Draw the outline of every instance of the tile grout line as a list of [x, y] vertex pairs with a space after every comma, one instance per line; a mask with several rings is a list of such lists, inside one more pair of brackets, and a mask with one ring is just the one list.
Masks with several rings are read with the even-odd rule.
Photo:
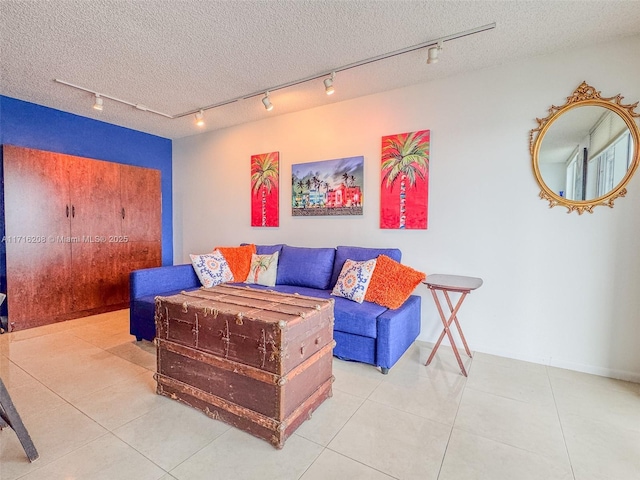
[[[486, 439], [490, 441], [499, 443], [524, 452], [545, 458], [551, 458], [544, 454], [527, 448], [503, 441], [497, 440], [476, 432], [462, 428], [459, 429], [462, 431]], [[487, 391], [472, 387], [468, 387], [465, 383], [465, 390], [468, 388], [473, 391], [519, 403], [531, 405], [531, 403], [524, 400], [518, 399], [492, 392]], [[557, 405], [555, 403], [555, 397], [553, 397], [553, 390], [551, 389], [553, 400], [554, 398], [554, 406], [556, 415], [558, 415]], [[560, 424], [562, 434], [564, 442], [564, 433], [562, 430], [562, 425]], [[547, 380], [549, 383], [549, 377], [545, 370]], [[566, 442], [565, 442], [565, 449], [567, 449]], [[575, 476], [571, 477], [575, 480]], [[573, 467], [572, 469], [572, 476], [573, 474]], [[571, 465], [570, 458], [569, 461]]]
[[41, 470], [46, 467], [56, 462], [61, 460], [70, 455], [89, 444], [105, 436], [111, 432], [106, 431], [97, 437], [86, 443], [81, 445], [62, 455], [45, 463], [39, 465], [35, 468], [15, 478], [15, 480], [18, 480], [34, 473]]
[[171, 477], [177, 478], [171, 472], [190, 459], [195, 455], [210, 445], [221, 437], [227, 431], [225, 431], [213, 439], [208, 443], [200, 448], [172, 468], [170, 469], [166, 469], [157, 463], [151, 458], [146, 455], [128, 442], [120, 437], [115, 433], [111, 432], [115, 437], [137, 453], [167, 474], [173, 476]]
[[566, 438], [563, 424], [556, 399], [555, 393], [549, 372], [549, 367], [545, 365], [545, 370], [551, 391], [558, 420], [562, 434], [563, 441], [569, 462], [573, 479], [576, 480], [576, 477], [573, 464], [566, 440]]
[[[62, 396], [39, 379], [33, 376], [27, 369], [12, 361], [10, 357], [5, 357], [18, 368], [25, 372], [28, 376], [37, 382], [43, 387], [48, 390], [67, 404], [73, 409], [93, 423], [104, 430], [100, 435], [80, 445], [66, 453], [45, 463], [39, 463], [36, 468], [16, 478], [17, 480], [56, 462], [74, 453], [92, 443], [110, 434], [117, 439], [163, 471], [165, 475], [170, 473], [151, 459], [114, 433], [114, 429], [110, 429], [103, 425], [76, 406], [72, 401]], [[81, 327], [72, 327], [65, 330], [68, 334], [101, 350], [117, 357], [119, 357], [106, 349], [76, 335], [73, 330]], [[49, 335], [60, 333], [61, 332], [51, 332], [24, 339], [23, 341], [28, 341], [35, 338], [40, 338]], [[116, 384], [124, 383], [131, 380], [124, 380], [121, 382], [116, 382]], [[135, 365], [135, 363], [123, 358], [126, 361]], [[111, 387], [106, 387], [98, 391], [102, 391]], [[87, 396], [97, 392], [90, 392]], [[115, 428], [120, 428], [122, 425]], [[145, 372], [138, 374], [141, 375]]]
[[[379, 403], [369, 399], [372, 394], [384, 383], [385, 379], [383, 377], [373, 390], [365, 397], [359, 397], [348, 392], [339, 389], [337, 390], [343, 393], [358, 398], [363, 398], [362, 402], [354, 411], [335, 434], [331, 437], [326, 446], [318, 444], [324, 448], [312, 463], [308, 466], [298, 480], [302, 478], [324, 452], [324, 451], [328, 450], [358, 463], [366, 467], [379, 472], [389, 477], [397, 480], [397, 478], [370, 465], [368, 465], [360, 461], [335, 450], [329, 448], [329, 444], [336, 438], [349, 422], [364, 405], [366, 401], [371, 401], [375, 403]], [[317, 444], [317, 443], [302, 436], [294, 432], [293, 434]]]
[[[471, 357], [471, 364], [469, 368], [467, 368], [467, 376], [464, 385], [460, 394], [460, 400], [458, 403], [454, 417], [451, 425], [451, 429], [447, 441], [438, 472], [435, 480], [439, 480], [447, 453], [448, 449], [450, 443], [458, 413], [466, 390], [469, 376], [472, 373], [474, 357]], [[474, 356], [476, 353], [474, 350]]]
[[[106, 431], [97, 437], [58, 457], [44, 463], [40, 462], [34, 469], [29, 471], [24, 474], [17, 477], [16, 480], [20, 479], [53, 463], [82, 448], [93, 441], [98, 439], [109, 433], [109, 431], [97, 422], [89, 417], [83, 412], [80, 410], [68, 400], [55, 392], [41, 381], [31, 375], [31, 373], [21, 367], [20, 368], [43, 387], [62, 400], [62, 401], [97, 425]], [[51, 408], [52, 409], [43, 410], [39, 413], [45, 412], [49, 410], [55, 411], [55, 407]], [[41, 457], [39, 457], [40, 461]]]
[[[329, 444], [334, 440], [349, 422], [362, 407], [367, 400], [368, 396], [362, 400], [362, 402], [354, 411], [335, 434], [331, 438], [328, 442], [326, 446], [320, 444], [323, 448], [319, 455], [314, 460], [307, 468], [303, 473], [298, 479], [302, 478], [306, 473], [318, 459], [322, 454], [325, 450], [329, 450], [335, 453], [343, 456], [359, 463], [363, 463], [357, 460], [340, 453], [334, 450], [329, 448]], [[348, 395], [351, 395], [357, 398], [363, 398], [343, 391], [339, 389], [337, 390]], [[299, 436], [304, 439], [311, 441], [300, 435]], [[379, 385], [374, 388], [374, 392], [377, 389]], [[298, 435], [294, 431], [293, 435]], [[374, 468], [367, 465], [365, 465], [370, 468]], [[373, 392], [373, 390], [369, 395], [370, 396]], [[333, 384], [332, 389], [333, 391]]]

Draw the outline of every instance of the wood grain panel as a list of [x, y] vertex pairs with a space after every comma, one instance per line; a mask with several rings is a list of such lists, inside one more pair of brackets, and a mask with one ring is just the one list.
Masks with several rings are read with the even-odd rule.
[[70, 223], [66, 209], [70, 206], [68, 160], [65, 155], [5, 145], [3, 149], [5, 194], [5, 213], [7, 272], [7, 296], [10, 331], [50, 323], [59, 315], [71, 308], [71, 244], [66, 241], [70, 236]]
[[119, 270], [120, 246], [110, 241], [121, 234], [121, 219], [119, 213], [121, 201], [120, 194], [120, 165], [113, 163], [76, 157], [71, 157], [70, 174], [70, 183], [72, 206], [71, 233], [77, 242], [72, 244], [73, 296], [72, 311], [81, 311], [119, 303], [126, 301], [121, 288]]
[[143, 241], [157, 241], [161, 239], [161, 176], [159, 170], [131, 166], [121, 165], [122, 208], [124, 208], [123, 235], [127, 235], [130, 242]]
[[124, 307], [129, 299], [129, 275], [132, 270], [161, 265], [161, 200], [160, 171], [20, 147], [4, 146], [4, 174], [8, 304], [10, 329], [17, 330]]
[[99, 236], [106, 237], [121, 234], [120, 197], [120, 165], [113, 163], [77, 157], [70, 157], [70, 186], [72, 209], [71, 235], [75, 237], [87, 238]]
[[120, 263], [122, 244], [104, 242], [98, 243], [83, 243], [72, 244], [73, 293], [73, 311], [82, 311], [126, 302], [128, 297], [127, 292], [123, 288], [120, 270]]
[[147, 242], [141, 241], [135, 241], [122, 244], [120, 266], [120, 271], [121, 283], [126, 301], [129, 301], [130, 273], [135, 270], [161, 266], [161, 243], [158, 241], [151, 241]]

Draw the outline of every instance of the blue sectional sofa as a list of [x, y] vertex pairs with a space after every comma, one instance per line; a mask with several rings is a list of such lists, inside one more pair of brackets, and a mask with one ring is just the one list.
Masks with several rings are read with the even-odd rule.
[[[334, 316], [334, 338], [336, 342], [333, 355], [342, 359], [366, 363], [379, 367], [385, 375], [415, 340], [420, 332], [421, 296], [411, 295], [398, 309], [391, 309], [366, 301], [361, 304], [341, 297], [332, 296], [331, 292], [347, 259], [361, 261], [376, 258], [382, 254], [400, 262], [402, 252], [398, 249], [382, 249], [345, 246], [334, 248], [308, 248], [283, 245], [256, 245], [257, 254], [269, 254], [279, 251], [278, 269], [275, 288], [252, 284], [251, 288], [269, 289], [285, 293], [295, 293], [314, 297], [335, 299]], [[139, 341], [143, 339], [153, 340], [156, 334], [154, 318], [156, 295], [167, 296], [186, 290], [198, 289], [201, 284], [191, 264], [185, 264], [132, 271], [130, 278], [130, 332]]]

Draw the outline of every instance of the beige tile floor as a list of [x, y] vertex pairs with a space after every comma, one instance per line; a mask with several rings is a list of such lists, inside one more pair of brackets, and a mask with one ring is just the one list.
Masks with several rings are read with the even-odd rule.
[[433, 346], [417, 342], [385, 377], [371, 366], [334, 360], [334, 393], [288, 441], [282, 450], [167, 398], [154, 394], [155, 349], [151, 342], [136, 343], [128, 333], [128, 310], [124, 310], [0, 336], [0, 373], [41, 455], [36, 462], [29, 464], [13, 431], [6, 429], [0, 432], [0, 480], [27, 479], [183, 480], [240, 479], [378, 479], [463, 480], [467, 479], [510, 480], [640, 480], [640, 385], [478, 353], [466, 361], [470, 377], [461, 376], [450, 349], [443, 347], [429, 367], [422, 365]]

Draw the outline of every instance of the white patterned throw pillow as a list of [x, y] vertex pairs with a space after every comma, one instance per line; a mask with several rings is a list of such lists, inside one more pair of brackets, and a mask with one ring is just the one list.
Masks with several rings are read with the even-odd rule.
[[332, 294], [336, 296], [340, 296], [354, 301], [360, 303], [364, 301], [366, 292], [376, 264], [376, 259], [364, 261], [356, 261], [347, 259], [344, 264], [335, 286], [333, 289]]
[[226, 260], [219, 250], [214, 250], [212, 254], [190, 255], [191, 260], [195, 271], [203, 286], [208, 288], [223, 283], [234, 281], [233, 275]]
[[277, 268], [279, 252], [276, 252], [272, 254], [253, 254], [252, 257], [250, 271], [245, 283], [252, 284], [258, 284], [266, 286], [276, 286]]

